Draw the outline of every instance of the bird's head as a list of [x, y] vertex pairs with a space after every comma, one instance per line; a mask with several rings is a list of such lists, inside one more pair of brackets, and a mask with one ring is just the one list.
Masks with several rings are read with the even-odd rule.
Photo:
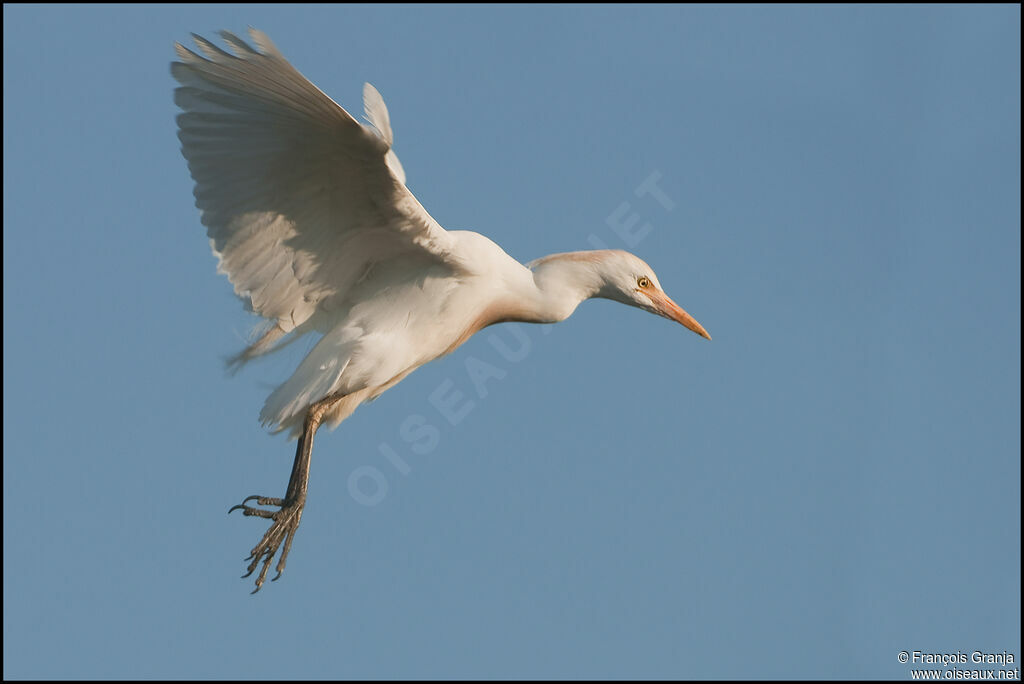
[[601, 277], [602, 284], [596, 296], [613, 300], [649, 311], [679, 323], [695, 333], [709, 340], [711, 335], [691, 316], [674, 302], [662, 289], [658, 279], [652, 268], [641, 259], [630, 253], [619, 250], [601, 250], [589, 253], [595, 256], [594, 264]]

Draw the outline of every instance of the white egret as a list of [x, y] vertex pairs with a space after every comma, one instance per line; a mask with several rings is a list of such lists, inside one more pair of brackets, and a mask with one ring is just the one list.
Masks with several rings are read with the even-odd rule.
[[614, 249], [549, 255], [523, 266], [485, 236], [469, 231], [446, 231], [429, 215], [406, 187], [404, 172], [392, 148], [393, 136], [387, 109], [378, 91], [367, 82], [363, 94], [367, 125], [362, 125], [296, 70], [261, 31], [249, 29], [255, 49], [227, 31], [220, 33], [234, 55], [193, 34], [202, 56], [178, 44], [171, 74], [181, 84], [174, 92], [182, 151], [195, 183], [194, 196], [220, 267], [246, 305], [267, 322], [260, 337], [232, 360], [237, 367], [309, 333], [321, 336], [291, 376], [268, 396], [260, 416], [263, 423], [299, 439], [285, 497], [250, 496], [232, 509], [273, 521], [250, 555], [247, 577], [263, 562], [254, 592], [259, 590], [282, 543], [276, 579], [282, 572], [304, 508], [314, 436], [321, 423], [335, 427], [363, 402], [372, 400], [420, 366], [450, 352], [487, 325], [510, 321], [549, 323], [565, 320], [586, 298], [609, 298], [669, 318], [710, 340], [704, 328], [664, 293], [652, 269], [637, 256]]

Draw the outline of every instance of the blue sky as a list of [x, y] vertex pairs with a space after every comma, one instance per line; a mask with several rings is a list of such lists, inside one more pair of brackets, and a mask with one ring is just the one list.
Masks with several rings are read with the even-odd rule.
[[[332, 678], [397, 677], [906, 678], [898, 652], [1020, 652], [1020, 10], [1018, 6], [643, 7], [4, 6], [4, 677]], [[174, 129], [172, 42], [250, 25], [264, 29], [299, 70], [357, 116], [365, 80], [384, 94], [411, 189], [442, 226], [482, 231], [520, 260], [599, 245], [630, 249], [653, 265], [665, 290], [711, 332], [710, 343], [662, 319], [608, 301], [589, 302], [558, 326], [495, 326], [409, 378], [316, 442], [308, 506], [283, 579], [251, 597], [242, 560], [266, 524], [225, 513], [246, 495], [284, 492], [294, 445], [261, 429], [256, 418], [265, 396], [297, 363], [305, 347], [227, 378], [221, 359], [239, 349], [253, 321], [215, 270]], [[415, 451], [401, 431], [408, 419], [433, 426], [437, 442]], [[453, 425], [430, 398], [461, 392], [462, 418]], [[665, 194], [637, 193], [646, 180]], [[480, 367], [494, 378], [474, 385]]]

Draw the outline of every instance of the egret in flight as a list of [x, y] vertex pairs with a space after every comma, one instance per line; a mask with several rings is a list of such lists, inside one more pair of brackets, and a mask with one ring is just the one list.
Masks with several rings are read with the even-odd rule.
[[364, 402], [373, 400], [419, 367], [454, 350], [482, 328], [502, 322], [554, 323], [568, 318], [583, 300], [597, 297], [615, 300], [669, 318], [710, 340], [704, 328], [666, 295], [652, 269], [641, 258], [617, 249], [552, 254], [523, 265], [479, 232], [443, 230], [409, 191], [402, 166], [392, 148], [393, 134], [384, 100], [371, 84], [364, 84], [365, 126], [294, 69], [263, 32], [249, 29], [254, 48], [228, 31], [220, 33], [233, 54], [194, 34], [201, 56], [178, 43], [171, 73], [180, 84], [174, 91], [181, 148], [195, 185], [194, 195], [221, 273], [225, 273], [245, 306], [266, 321], [254, 342], [230, 360], [236, 368], [308, 334], [320, 337], [291, 376], [268, 396], [260, 414], [262, 423], [299, 440], [289, 482], [284, 497], [251, 496], [231, 509], [273, 521], [248, 558], [247, 578], [262, 563], [253, 594], [260, 589], [280, 548], [276, 580], [282, 573], [305, 506], [314, 435], [323, 423], [335, 427]]

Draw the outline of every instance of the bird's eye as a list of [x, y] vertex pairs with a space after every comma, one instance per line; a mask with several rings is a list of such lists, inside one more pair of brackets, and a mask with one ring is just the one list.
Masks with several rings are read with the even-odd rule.
[[645, 276], [641, 276], [643, 277], [638, 278], [637, 283], [640, 288], [643, 289], [650, 288], [651, 284], [650, 280]]

